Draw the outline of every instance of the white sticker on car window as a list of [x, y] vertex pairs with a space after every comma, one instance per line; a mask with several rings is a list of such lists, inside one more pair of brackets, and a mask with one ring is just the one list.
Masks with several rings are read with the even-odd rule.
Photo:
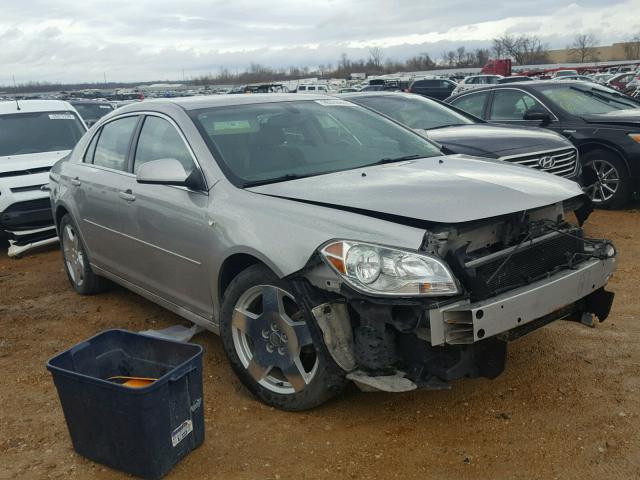
[[355, 106], [355, 104], [339, 99], [326, 99], [322, 100], [315, 100], [315, 102], [321, 105], [326, 106]]
[[99, 108], [104, 109], [111, 109], [111, 107], [106, 105], [100, 105]]
[[74, 115], [70, 114], [48, 114], [49, 118], [53, 120], [73, 120], [75, 119]]

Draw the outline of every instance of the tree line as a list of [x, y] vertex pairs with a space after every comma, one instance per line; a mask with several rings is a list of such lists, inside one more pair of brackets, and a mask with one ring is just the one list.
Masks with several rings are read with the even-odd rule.
[[[335, 64], [321, 64], [316, 67], [298, 66], [275, 68], [252, 62], [245, 71], [233, 71], [225, 67], [217, 73], [198, 76], [185, 82], [196, 86], [246, 84], [275, 81], [287, 81], [313, 77], [324, 79], [335, 78], [347, 78], [354, 73], [363, 73], [369, 76], [401, 72], [424, 71], [442, 68], [452, 69], [481, 67], [487, 63], [490, 58], [512, 58], [514, 65], [531, 65], [551, 63], [549, 56], [549, 46], [536, 36], [506, 34], [493, 39], [491, 48], [478, 48], [469, 50], [464, 46], [442, 52], [439, 58], [434, 58], [428, 53], [421, 53], [401, 61], [386, 57], [384, 50], [378, 46], [369, 47], [366, 58], [352, 59], [345, 53], [341, 54]], [[108, 83], [59, 84], [43, 82], [29, 82], [24, 84], [3, 87], [4, 92], [11, 93], [75, 90], [91, 88], [108, 89], [123, 87], [131, 87], [141, 83]], [[567, 45], [569, 61], [576, 62], [599, 61], [598, 37], [591, 33], [577, 33], [571, 45]], [[630, 38], [624, 45], [625, 59], [634, 60], [640, 59], [640, 32]]]

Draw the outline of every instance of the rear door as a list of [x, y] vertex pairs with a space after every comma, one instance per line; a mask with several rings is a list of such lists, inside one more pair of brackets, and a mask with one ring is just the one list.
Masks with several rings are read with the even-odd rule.
[[484, 90], [485, 91], [471, 93], [467, 93], [456, 98], [451, 101], [450, 104], [479, 118], [485, 119], [486, 107], [490, 95], [490, 91]]
[[71, 188], [75, 204], [78, 208], [80, 218], [76, 218], [92, 262], [118, 275], [122, 275], [127, 256], [126, 240], [122, 231], [119, 193], [123, 184], [132, 176], [128, 171], [128, 155], [133, 135], [139, 120], [138, 114], [113, 119], [102, 126], [92, 139], [85, 153], [82, 163], [70, 164], [70, 178], [66, 179]]
[[[208, 222], [207, 210], [209, 199], [207, 191], [194, 191], [184, 187], [136, 183], [135, 177], [130, 177], [126, 192], [130, 198], [123, 203], [123, 229], [127, 236], [132, 239], [128, 268], [135, 283], [169, 301], [203, 317], [212, 317], [212, 301], [210, 293], [209, 259], [213, 231]], [[172, 119], [161, 114], [148, 114], [144, 119], [137, 138], [132, 147], [132, 170], [134, 175], [143, 163], [155, 160], [171, 158], [179, 160], [187, 172], [202, 173], [184, 136]]]

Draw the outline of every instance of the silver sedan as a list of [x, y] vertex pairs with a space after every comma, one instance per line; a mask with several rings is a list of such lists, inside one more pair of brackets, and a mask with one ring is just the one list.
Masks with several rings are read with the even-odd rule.
[[266, 403], [288, 410], [310, 409], [338, 394], [351, 379], [364, 390], [403, 391], [418, 388], [442, 388], [462, 376], [495, 376], [503, 370], [507, 341], [558, 318], [607, 316], [613, 296], [603, 289], [615, 265], [615, 251], [609, 241], [584, 239], [581, 228], [564, 222], [564, 210], [575, 210], [581, 222], [585, 220], [590, 206], [577, 184], [559, 177], [500, 162], [457, 155], [445, 156], [435, 144], [387, 118], [344, 100], [314, 95], [263, 94], [149, 101], [123, 107], [100, 119], [80, 141], [69, 157], [55, 164], [50, 176], [52, 206], [69, 280], [79, 294], [96, 294], [115, 282], [220, 335], [232, 367], [249, 390]]

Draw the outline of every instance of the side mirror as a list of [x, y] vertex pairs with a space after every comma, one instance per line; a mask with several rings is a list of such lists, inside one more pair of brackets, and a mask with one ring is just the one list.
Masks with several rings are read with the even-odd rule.
[[524, 113], [523, 118], [524, 120], [533, 121], [538, 121], [542, 124], [547, 124], [551, 122], [551, 116], [547, 111], [539, 109], [530, 109]]
[[141, 165], [138, 170], [136, 176], [137, 183], [146, 184], [174, 185], [181, 186], [186, 186], [189, 175], [186, 172], [183, 166], [178, 160], [171, 158], [166, 158], [147, 162]]

